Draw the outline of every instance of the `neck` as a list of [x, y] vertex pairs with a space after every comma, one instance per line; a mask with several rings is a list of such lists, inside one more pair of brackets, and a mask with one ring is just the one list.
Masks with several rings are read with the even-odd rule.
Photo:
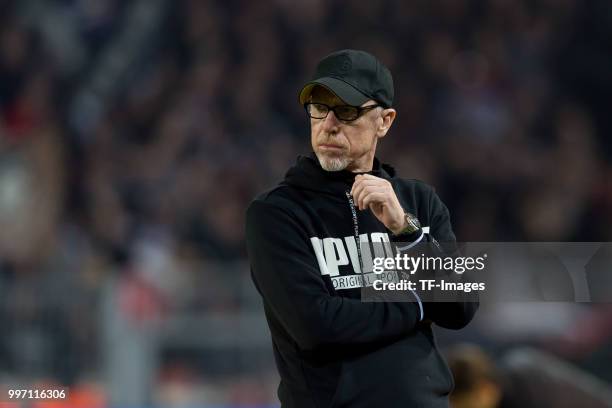
[[352, 163], [347, 166], [346, 170], [355, 173], [363, 173], [372, 171], [373, 167], [374, 159], [374, 151], [359, 158]]

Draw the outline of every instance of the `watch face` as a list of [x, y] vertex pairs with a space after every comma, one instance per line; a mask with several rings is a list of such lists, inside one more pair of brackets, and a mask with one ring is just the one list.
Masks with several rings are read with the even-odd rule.
[[408, 228], [412, 233], [420, 228], [420, 223], [417, 218], [413, 215], [409, 213], [406, 213], [406, 217], [408, 225]]

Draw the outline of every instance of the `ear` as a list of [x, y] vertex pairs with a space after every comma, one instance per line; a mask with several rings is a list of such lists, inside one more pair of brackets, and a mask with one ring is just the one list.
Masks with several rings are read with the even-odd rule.
[[385, 109], [381, 112], [381, 116], [378, 118], [377, 129], [377, 136], [380, 138], [384, 137], [390, 128], [397, 114], [396, 109], [389, 108]]

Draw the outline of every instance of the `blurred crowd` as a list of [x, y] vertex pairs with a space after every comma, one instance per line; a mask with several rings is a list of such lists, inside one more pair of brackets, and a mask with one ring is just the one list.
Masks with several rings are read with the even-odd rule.
[[610, 7], [606, 1], [549, 0], [529, 1], [492, 0], [401, 1], [322, 0], [294, 1], [184, 0], [180, 1], [56, 0], [45, 1], [0, 1], [0, 321], [7, 334], [0, 343], [0, 368], [34, 373], [50, 355], [68, 356], [42, 366], [62, 367], [63, 382], [96, 365], [97, 295], [109, 277], [120, 280], [127, 293], [136, 293], [140, 301], [127, 303], [124, 310], [134, 318], [196, 310], [231, 312], [240, 308], [242, 301], [232, 285], [247, 274], [246, 269], [218, 266], [244, 257], [243, 218], [246, 206], [257, 193], [276, 184], [299, 154], [309, 153], [309, 124], [296, 95], [321, 57], [340, 48], [361, 48], [378, 56], [394, 74], [398, 119], [379, 148], [379, 159], [393, 165], [403, 177], [421, 179], [433, 185], [449, 208], [459, 241], [607, 241], [612, 234], [612, 142], [606, 137], [612, 130], [607, 100], [612, 91], [610, 41], [612, 35]]

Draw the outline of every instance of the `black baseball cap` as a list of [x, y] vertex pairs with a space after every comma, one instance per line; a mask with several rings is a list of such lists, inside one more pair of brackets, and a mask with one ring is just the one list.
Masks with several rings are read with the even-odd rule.
[[373, 99], [386, 108], [392, 105], [394, 94], [393, 81], [390, 71], [374, 56], [364, 51], [345, 49], [329, 54], [318, 63], [313, 79], [304, 85], [300, 92], [299, 97], [300, 104], [304, 105], [313, 88], [318, 85], [325, 87], [346, 103], [353, 106], [360, 106], [369, 99]]

